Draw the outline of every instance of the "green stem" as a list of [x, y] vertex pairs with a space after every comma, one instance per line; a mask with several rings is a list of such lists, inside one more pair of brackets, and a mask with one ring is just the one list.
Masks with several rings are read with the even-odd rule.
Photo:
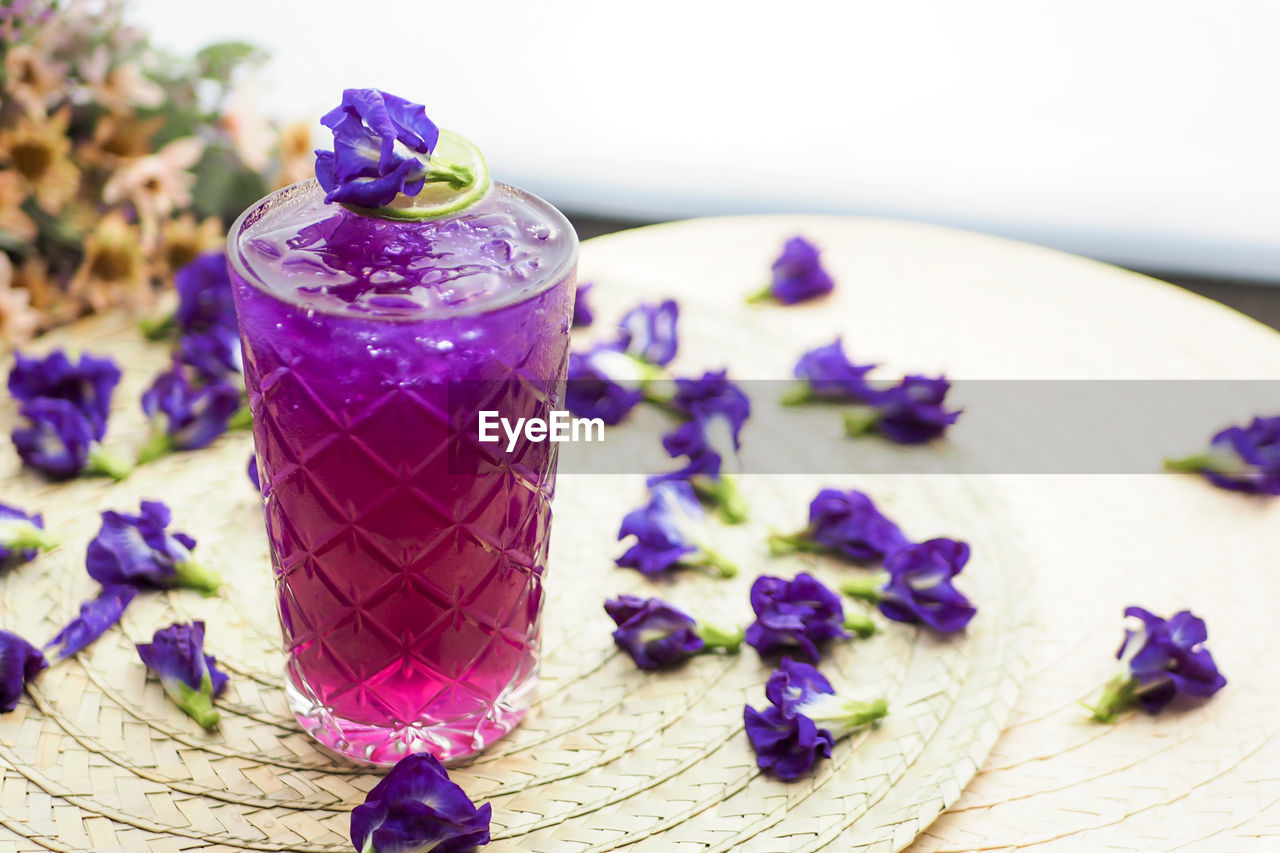
[[0, 543], [10, 550], [19, 551], [34, 549], [42, 551], [48, 551], [57, 546], [58, 542], [49, 532], [29, 521], [15, 520], [9, 521], [0, 521]]
[[476, 179], [474, 171], [469, 167], [458, 165], [446, 160], [433, 156], [427, 163], [427, 169], [423, 177], [425, 183], [445, 183], [455, 190], [462, 190], [472, 185]]
[[770, 533], [767, 541], [772, 556], [782, 556], [794, 553], [819, 553], [825, 548], [811, 539], [811, 529], [807, 528], [792, 534]]
[[771, 285], [767, 285], [760, 290], [753, 293], [746, 297], [745, 302], [748, 304], [759, 304], [774, 301], [774, 298]]
[[211, 731], [218, 727], [220, 720], [219, 712], [213, 706], [211, 678], [206, 675], [200, 691], [193, 690], [186, 684], [179, 681], [177, 685], [177, 695], [170, 694], [179, 707], [207, 731]]
[[206, 595], [214, 595], [223, 583], [221, 576], [215, 571], [208, 569], [193, 561], [188, 560], [175, 563], [176, 576], [175, 581], [178, 586], [195, 589]]
[[139, 450], [137, 456], [137, 464], [142, 465], [153, 461], [174, 450], [174, 446], [171, 437], [162, 430], [154, 428], [147, 441]]
[[786, 392], [781, 399], [782, 406], [795, 406], [805, 404], [815, 400], [811, 385], [808, 381], [802, 380]]
[[1138, 691], [1139, 683], [1138, 679], [1126, 673], [1120, 673], [1107, 683], [1099, 697], [1093, 705], [1081, 703], [1083, 707], [1090, 711], [1095, 721], [1112, 725], [1118, 720], [1120, 712], [1134, 703]]
[[162, 340], [170, 337], [175, 329], [175, 318], [173, 314], [161, 317], [147, 317], [142, 319], [139, 324], [141, 332], [147, 340], [156, 341]]
[[841, 584], [841, 591], [848, 596], [873, 603], [877, 603], [883, 599], [883, 587], [887, 580], [887, 576], [884, 572], [849, 578]]
[[874, 431], [880, 418], [880, 412], [872, 407], [860, 407], [846, 410], [843, 415], [843, 419], [846, 436], [854, 438], [861, 437]]
[[864, 613], [851, 613], [846, 616], [844, 623], [844, 628], [859, 637], [864, 639], [872, 636], [878, 632], [878, 627], [872, 618], [868, 615]]
[[706, 567], [712, 569], [723, 578], [731, 578], [737, 575], [739, 569], [736, 565], [713, 550], [703, 548], [691, 555], [686, 561], [690, 565]]
[[746, 522], [748, 515], [748, 506], [737, 487], [733, 476], [725, 474], [715, 479], [699, 476], [691, 477], [690, 484], [697, 496], [706, 503], [714, 507], [718, 518], [726, 524], [734, 525]]
[[118, 455], [107, 450], [102, 445], [94, 443], [89, 452], [84, 473], [90, 475], [103, 475], [118, 481], [127, 477], [133, 467], [129, 462]]
[[1164, 468], [1171, 471], [1198, 473], [1207, 470], [1212, 471], [1220, 464], [1220, 460], [1213, 454], [1209, 452], [1201, 452], [1177, 459], [1169, 458], [1164, 460]]
[[710, 624], [699, 622], [695, 628], [695, 633], [704, 641], [704, 650], [712, 650], [719, 649], [731, 653], [736, 653], [740, 648], [745, 636], [745, 631], [741, 627], [731, 630], [726, 630]]

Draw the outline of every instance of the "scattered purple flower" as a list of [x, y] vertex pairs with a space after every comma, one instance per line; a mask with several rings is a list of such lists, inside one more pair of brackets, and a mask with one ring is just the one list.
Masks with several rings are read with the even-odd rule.
[[39, 551], [46, 551], [56, 546], [58, 542], [45, 530], [42, 514], [28, 514], [17, 508], [0, 503], [0, 568], [9, 568], [33, 560]]
[[731, 524], [741, 523], [747, 519], [747, 506], [737, 487], [736, 474], [740, 469], [737, 451], [739, 447], [738, 434], [739, 424], [735, 424], [731, 415], [706, 405], [692, 419], [681, 424], [662, 438], [663, 447], [671, 458], [687, 457], [688, 461], [684, 467], [675, 471], [649, 477], [647, 482], [650, 486], [669, 481], [683, 481], [689, 484], [698, 498], [714, 508], [722, 521]]
[[180, 302], [173, 318], [183, 335], [207, 332], [216, 329], [237, 329], [237, 320], [226, 256], [221, 250], [202, 254], [176, 272], [174, 280]]
[[138, 591], [135, 587], [121, 584], [103, 586], [97, 597], [81, 604], [79, 615], [64, 627], [44, 648], [48, 649], [61, 646], [55, 656], [60, 659], [68, 658], [87, 647], [118, 622]]
[[240, 392], [224, 380], [195, 387], [189, 382], [181, 366], [176, 364], [168, 371], [160, 374], [141, 397], [141, 408], [151, 421], [151, 438], [139, 453], [139, 464], [151, 461], [168, 452], [203, 448], [227, 430], [230, 420], [240, 408]]
[[74, 365], [62, 350], [57, 350], [43, 358], [31, 358], [19, 353], [15, 353], [15, 364], [9, 375], [8, 386], [13, 397], [23, 403], [30, 403], [40, 399], [62, 400], [71, 404], [85, 416], [91, 426], [90, 433], [92, 439], [99, 440], [105, 435], [112, 394], [121, 377], [120, 369], [112, 359], [83, 353]]
[[592, 325], [594, 318], [594, 313], [590, 307], [588, 300], [588, 294], [594, 285], [588, 281], [578, 285], [575, 294], [574, 307], [571, 324], [575, 327], [586, 327]]
[[635, 358], [656, 366], [665, 366], [675, 358], [678, 348], [677, 322], [679, 311], [678, 304], [673, 300], [666, 300], [658, 304], [645, 303], [636, 306], [626, 313], [619, 324], [619, 345], [625, 353]]
[[797, 551], [812, 552], [834, 552], [860, 563], [878, 561], [910, 543], [895, 523], [881, 513], [870, 498], [857, 490], [842, 491], [824, 488], [810, 503], [808, 527], [792, 535], [774, 534], [769, 537], [770, 550], [776, 555]]
[[204, 653], [204, 622], [197, 621], [189, 624], [178, 623], [156, 631], [151, 643], [136, 645], [139, 656], [148, 669], [159, 677], [166, 693], [180, 708], [206, 730], [217, 728], [220, 717], [213, 705], [213, 699], [224, 691], [229, 680], [228, 676], [217, 669], [215, 658]]
[[899, 383], [882, 390], [873, 390], [869, 399], [869, 405], [849, 411], [845, 416], [845, 432], [851, 437], [858, 437], [872, 431], [877, 432], [892, 441], [902, 444], [916, 444], [925, 443], [941, 436], [959, 418], [960, 410], [948, 411], [945, 406], [945, 400], [951, 384], [943, 377], [932, 378], [912, 375], [906, 377]]
[[616, 645], [630, 655], [640, 669], [651, 670], [669, 666], [693, 655], [712, 649], [721, 649], [736, 653], [743, 639], [742, 631], [726, 631], [697, 621], [687, 614], [660, 599], [624, 594], [606, 601], [605, 609], [618, 627], [612, 635]]
[[653, 378], [653, 368], [626, 355], [613, 345], [598, 345], [585, 353], [570, 353], [565, 400], [566, 408], [579, 417], [598, 418], [606, 424], [615, 425], [623, 420], [644, 398], [643, 383]]
[[1232, 426], [1214, 435], [1209, 451], [1180, 459], [1166, 461], [1166, 467], [1172, 470], [1201, 473], [1215, 485], [1221, 488], [1252, 494], [1280, 495], [1280, 416], [1268, 417], [1256, 417], [1246, 426]]
[[842, 585], [842, 591], [851, 596], [876, 603], [884, 616], [895, 621], [910, 623], [922, 623], [941, 633], [951, 633], [963, 630], [976, 613], [976, 609], [965, 596], [954, 587], [953, 580], [965, 567], [970, 557], [970, 548], [966, 543], [944, 538], [938, 538], [896, 550], [885, 561], [885, 572], [870, 576], [852, 579]]
[[845, 628], [845, 616], [839, 596], [810, 574], [803, 572], [790, 581], [767, 575], [758, 577], [751, 587], [750, 598], [757, 619], [746, 629], [745, 641], [756, 649], [762, 657], [795, 650], [809, 660], [816, 661], [821, 658], [821, 645], [830, 640], [847, 638], [852, 635]]
[[71, 401], [52, 398], [36, 398], [21, 405], [19, 413], [25, 422], [14, 429], [11, 437], [18, 454], [26, 465], [42, 472], [53, 479], [68, 479], [83, 474], [102, 474], [118, 480], [129, 474], [130, 466], [100, 445], [94, 438], [95, 429], [89, 418]]
[[0, 713], [8, 713], [15, 708], [23, 692], [25, 684], [35, 678], [37, 674], [49, 665], [41, 652], [21, 637], [8, 631], [0, 630]]
[[772, 300], [787, 305], [803, 302], [828, 294], [834, 289], [834, 282], [822, 266], [820, 260], [820, 253], [817, 247], [802, 237], [796, 236], [786, 241], [780, 254], [772, 265], [772, 276], [770, 284], [762, 290], [748, 298], [748, 302], [760, 302]]
[[793, 372], [800, 383], [783, 398], [783, 405], [795, 405], [817, 401], [862, 403], [867, 401], [871, 392], [865, 377], [878, 365], [854, 365], [845, 355], [841, 338], [837, 338], [832, 344], [814, 349], [804, 354], [797, 363]]
[[185, 533], [166, 531], [171, 519], [171, 512], [164, 503], [142, 500], [140, 514], [133, 515], [111, 511], [103, 512], [101, 530], [88, 546], [86, 564], [89, 575], [105, 586], [120, 584], [165, 588], [180, 586], [193, 588], [211, 595], [223, 583], [217, 574], [197, 564], [190, 555], [197, 542]]
[[180, 363], [191, 368], [202, 382], [217, 382], [243, 372], [242, 354], [238, 330], [234, 327], [215, 327], [208, 330], [186, 333], [179, 339], [177, 355]]
[[1095, 704], [1087, 707], [1098, 722], [1114, 723], [1122, 710], [1137, 704], [1150, 714], [1158, 713], [1177, 696], [1210, 697], [1227, 684], [1210, 653], [1203, 645], [1208, 638], [1205, 622], [1185, 609], [1166, 620], [1140, 607], [1129, 606], [1124, 616], [1138, 619], [1143, 624], [1140, 630], [1127, 629], [1124, 640], [1116, 655], [1121, 662], [1120, 671], [1108, 684]]
[[624, 518], [618, 536], [619, 540], [633, 535], [637, 541], [616, 561], [618, 566], [634, 568], [649, 576], [658, 576], [673, 568], [683, 566], [706, 566], [726, 577], [734, 576], [738, 569], [709, 546], [703, 511], [690, 485], [682, 481], [669, 481], [654, 485], [650, 490], [650, 502], [644, 507], [632, 511]]
[[368, 794], [364, 803], [354, 809], [351, 815], [351, 838], [357, 853], [414, 853], [419, 850], [437, 853], [466, 853], [490, 843], [491, 806], [487, 803], [477, 808], [460, 787], [449, 778], [447, 771], [435, 757], [428, 754], [412, 754], [400, 760], [392, 769]]

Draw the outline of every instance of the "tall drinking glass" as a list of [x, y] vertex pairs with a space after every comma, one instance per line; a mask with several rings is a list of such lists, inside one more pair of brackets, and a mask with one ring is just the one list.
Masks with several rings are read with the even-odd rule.
[[500, 411], [504, 417], [546, 418], [563, 397], [577, 260], [577, 237], [568, 221], [546, 202], [512, 187], [496, 184], [482, 201], [448, 218], [425, 222], [388, 221], [327, 204], [315, 181], [279, 190], [245, 212], [229, 232], [229, 256], [286, 657], [286, 687], [293, 711], [309, 733], [330, 750], [380, 765], [423, 750], [446, 760], [476, 751], [516, 726], [528, 706], [538, 673], [540, 620], [557, 452], [553, 442], [480, 443], [475, 428], [480, 410]]

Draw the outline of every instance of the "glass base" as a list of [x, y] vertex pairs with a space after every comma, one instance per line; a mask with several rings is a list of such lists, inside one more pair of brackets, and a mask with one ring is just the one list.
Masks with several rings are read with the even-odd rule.
[[505, 691], [493, 704], [488, 713], [482, 716], [444, 721], [419, 720], [404, 724], [381, 726], [355, 722], [338, 717], [306, 696], [286, 674], [285, 689], [290, 708], [306, 732], [328, 751], [357, 762], [388, 767], [411, 753], [430, 753], [445, 763], [456, 762], [479, 752], [517, 726], [528, 710], [537, 682], [536, 672], [519, 684]]

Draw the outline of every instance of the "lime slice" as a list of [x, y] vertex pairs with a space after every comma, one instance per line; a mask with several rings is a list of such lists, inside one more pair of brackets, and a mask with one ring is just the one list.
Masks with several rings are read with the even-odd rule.
[[400, 194], [388, 205], [373, 209], [349, 206], [354, 210], [382, 218], [399, 220], [416, 221], [439, 219], [459, 212], [475, 203], [485, 196], [491, 184], [487, 166], [479, 150], [466, 139], [447, 130], [441, 130], [439, 139], [432, 155], [433, 164], [438, 162], [470, 170], [472, 178], [465, 186], [458, 188], [446, 181], [428, 182], [416, 196]]

